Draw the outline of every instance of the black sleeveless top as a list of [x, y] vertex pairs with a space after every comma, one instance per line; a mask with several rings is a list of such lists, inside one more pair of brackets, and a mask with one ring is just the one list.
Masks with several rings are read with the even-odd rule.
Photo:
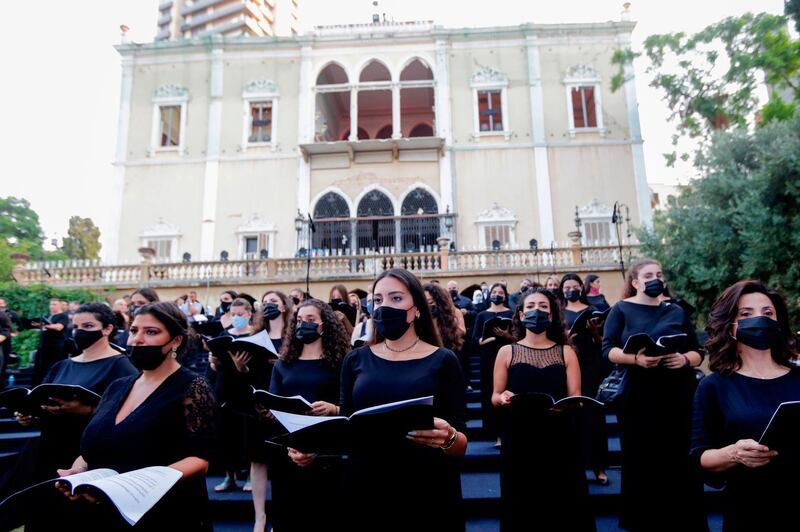
[[564, 398], [567, 394], [566, 371], [563, 346], [557, 344], [547, 348], [532, 348], [515, 342], [512, 346], [512, 355], [508, 370], [508, 378], [507, 389], [515, 394], [539, 392], [549, 394], [556, 400]]

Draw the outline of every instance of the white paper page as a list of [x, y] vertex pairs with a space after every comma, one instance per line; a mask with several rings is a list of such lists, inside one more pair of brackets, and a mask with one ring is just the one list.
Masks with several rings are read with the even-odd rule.
[[292, 396], [282, 396], [275, 394], [268, 392], [270, 391], [257, 389], [251, 386], [254, 393], [257, 392], [266, 394], [268, 396], [283, 399], [290, 399], [299, 400], [303, 402], [307, 406], [311, 407], [311, 403], [302, 396], [298, 395]]
[[[261, 346], [268, 350], [276, 355], [278, 354], [265, 328], [256, 334], [246, 337], [238, 338], [233, 342], [246, 342]], [[233, 347], [230, 349], [235, 350]]]
[[358, 415], [379, 413], [381, 412], [390, 411], [402, 406], [417, 404], [422, 405], [433, 405], [433, 396], [426, 396], [428, 397], [423, 397], [379, 405], [363, 409], [353, 413], [351, 418]]
[[105, 469], [101, 468], [62, 477], [55, 481], [68, 481], [73, 488], [77, 485], [117, 475], [118, 473], [111, 469]]
[[341, 416], [313, 416], [293, 414], [274, 410], [270, 411], [278, 421], [291, 433], [309, 426], [335, 419], [348, 419]]
[[83, 485], [91, 485], [103, 491], [117, 508], [128, 523], [134, 525], [157, 503], [182, 476], [181, 471], [163, 466], [154, 466], [132, 471], [126, 473], [89, 482], [84, 482]]

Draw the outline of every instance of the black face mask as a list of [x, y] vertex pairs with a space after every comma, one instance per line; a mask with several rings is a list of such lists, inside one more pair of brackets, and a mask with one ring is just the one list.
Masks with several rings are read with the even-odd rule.
[[130, 316], [134, 316], [136, 312], [140, 308], [139, 306], [131, 305], [128, 307], [128, 311]]
[[448, 290], [451, 297], [453, 300], [457, 300], [459, 297], [459, 293], [457, 289]]
[[490, 302], [496, 305], [500, 305], [503, 304], [505, 300], [504, 296], [500, 295], [494, 295], [489, 298]]
[[270, 321], [280, 316], [281, 314], [277, 304], [270, 303], [264, 305], [263, 316], [265, 320]]
[[295, 305], [299, 305], [301, 301], [300, 302], [300, 298], [295, 296], [291, 298], [294, 304]]
[[318, 324], [314, 322], [300, 322], [297, 326], [295, 332], [295, 338], [305, 344], [309, 344], [314, 342], [320, 338], [321, 334], [318, 330]]
[[73, 335], [73, 339], [79, 351], [82, 352], [93, 345], [104, 336], [103, 335], [102, 330], [89, 331], [80, 329], [76, 329]]
[[229, 310], [231, 306], [231, 302], [222, 302], [221, 300], [220, 304], [220, 308], [222, 313], [227, 313]]
[[758, 317], [745, 318], [738, 320], [737, 333], [736, 340], [754, 349], [763, 350], [770, 349], [776, 346], [779, 342], [781, 338], [781, 330], [777, 321], [765, 316], [756, 316]]
[[335, 298], [331, 300], [331, 306], [335, 308], [335, 307], [340, 306], [343, 302], [344, 301], [340, 298]]
[[578, 289], [574, 289], [572, 290], [568, 290], [564, 295], [566, 300], [572, 302], [576, 302], [580, 300], [582, 292]]
[[131, 346], [130, 361], [135, 367], [141, 370], [153, 370], [159, 367], [169, 355], [163, 354], [162, 350], [169, 342], [160, 346], [148, 345]]
[[380, 306], [374, 311], [373, 322], [378, 333], [385, 338], [391, 340], [396, 340], [402, 337], [406, 332], [411, 324], [407, 322], [407, 309], [401, 309], [385, 306]]
[[662, 280], [657, 278], [646, 282], [644, 290], [643, 289], [644, 294], [650, 297], [656, 297], [660, 295], [664, 292], [665, 286]]
[[540, 334], [548, 329], [551, 324], [548, 313], [538, 309], [531, 311], [524, 314], [523, 324], [526, 329], [535, 334]]

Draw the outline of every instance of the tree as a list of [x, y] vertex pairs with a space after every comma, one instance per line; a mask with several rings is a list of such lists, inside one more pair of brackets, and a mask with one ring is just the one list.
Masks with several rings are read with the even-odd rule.
[[758, 278], [786, 294], [793, 320], [800, 319], [800, 154], [800, 115], [783, 122], [774, 122], [750, 132], [743, 128], [717, 135], [709, 149], [697, 162], [704, 178], [695, 180], [684, 189], [675, 206], [655, 216], [653, 229], [641, 232], [642, 253], [660, 259], [668, 277], [671, 291], [685, 298], [699, 309], [698, 317], [704, 319], [712, 304], [724, 288], [741, 279]]
[[[791, 39], [787, 31], [788, 17], [763, 13], [755, 15], [748, 13], [739, 17], [730, 17], [709, 26], [694, 35], [687, 35], [683, 32], [649, 36], [643, 44], [649, 63], [644, 73], [654, 75], [650, 85], [662, 91], [670, 113], [668, 120], [676, 125], [676, 133], [672, 138], [672, 144], [677, 147], [681, 139], [698, 140], [702, 148], [707, 146], [715, 132], [753, 123], [758, 111], [757, 92], [764, 82], [774, 91], [789, 91], [793, 96], [795, 106], [800, 100], [800, 42]], [[640, 54], [628, 49], [616, 51], [612, 60], [620, 68], [612, 81], [612, 90], [617, 90], [625, 81], [624, 67]], [[779, 106], [771, 97], [772, 107], [765, 117], [769, 120], [790, 118], [793, 113]], [[687, 151], [679, 154], [677, 149], [664, 156], [671, 167], [678, 157], [686, 161], [691, 157]], [[792, 0], [786, 4], [786, 14], [794, 17], [799, 0]], [[800, 25], [800, 16], [796, 20]]]
[[40, 225], [38, 214], [30, 208], [30, 204], [26, 199], [12, 197], [0, 198], [0, 237], [12, 246], [28, 244], [32, 244], [41, 248], [44, 238], [44, 234]]
[[95, 259], [99, 258], [99, 252], [101, 248], [101, 244], [99, 243], [100, 231], [90, 218], [83, 218], [79, 216], [72, 216], [69, 220], [68, 236], [63, 238], [62, 251], [71, 259]]

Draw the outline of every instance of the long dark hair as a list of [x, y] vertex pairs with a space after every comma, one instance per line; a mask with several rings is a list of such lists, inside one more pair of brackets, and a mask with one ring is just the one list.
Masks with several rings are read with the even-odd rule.
[[333, 302], [331, 301], [335, 298], [331, 297], [335, 292], [338, 296], [338, 298], [342, 299], [343, 302], [349, 304], [348, 294], [349, 293], [345, 285], [341, 284], [335, 284], [331, 289], [329, 293], [329, 302]]
[[[281, 333], [281, 337], [284, 337], [291, 324], [290, 322], [293, 311], [293, 301], [284, 293], [277, 290], [268, 290], [262, 294], [261, 299], [262, 306], [265, 297], [270, 294], [275, 294], [282, 302], [284, 307], [283, 318], [284, 319], [283, 326]], [[263, 319], [263, 310], [255, 321], [259, 325], [259, 330], [263, 328], [270, 332], [270, 325], [269, 321]]]
[[432, 283], [426, 283], [423, 288], [426, 292], [431, 295], [434, 305], [431, 312], [436, 324], [444, 347], [454, 351], [458, 351], [462, 348], [464, 341], [463, 333], [458, 328], [454, 312], [458, 312], [454, 305], [450, 296], [440, 285]]
[[[504, 303], [506, 307], [510, 306], [509, 296], [508, 291], [506, 284], [499, 282], [494, 282], [490, 287], [488, 291], [489, 297], [491, 297], [491, 292], [497, 287], [502, 287], [504, 294]], [[491, 303], [491, 302], [487, 300], [487, 303]]]
[[548, 298], [550, 306], [550, 315], [551, 325], [546, 331], [547, 338], [559, 345], [566, 345], [566, 337], [561, 309], [559, 304], [553, 294], [543, 287], [527, 290], [519, 302], [513, 316], [512, 323], [515, 338], [519, 341], [524, 338], [526, 334], [526, 330], [522, 321], [524, 318], [524, 308], [526, 300], [534, 294], [541, 294]]
[[710, 370], [729, 375], [741, 368], [742, 360], [737, 351], [737, 341], [731, 336], [733, 323], [737, 321], [739, 302], [743, 295], [755, 293], [760, 293], [767, 296], [775, 308], [777, 321], [782, 333], [780, 344], [771, 350], [773, 361], [784, 366], [791, 366], [790, 362], [796, 355], [796, 342], [789, 323], [787, 307], [783, 298], [778, 292], [758, 280], [740, 280], [727, 288], [712, 306], [706, 331], [708, 336], [705, 346], [709, 354]]
[[295, 338], [294, 333], [299, 322], [297, 317], [300, 310], [311, 305], [319, 310], [323, 324], [322, 341], [322, 359], [334, 367], [338, 366], [350, 347], [350, 342], [343, 325], [328, 304], [316, 299], [309, 299], [297, 306], [290, 319], [284, 320], [292, 325], [285, 328], [280, 356], [283, 362], [290, 364], [299, 358], [302, 352], [304, 344]]
[[187, 349], [189, 342], [194, 340], [194, 334], [192, 330], [188, 325], [187, 319], [184, 313], [174, 303], [165, 301], [157, 301], [143, 306], [136, 311], [136, 316], [147, 315], [151, 315], [162, 324], [173, 339], [179, 336], [183, 338], [176, 350], [179, 362]]
[[559, 286], [558, 297], [560, 302], [562, 306], [565, 306], [567, 302], [564, 293], [564, 285], [566, 281], [573, 280], [579, 284], [581, 288], [581, 296], [579, 300], [582, 303], [589, 305], [589, 303], [586, 297], [587, 296], [585, 288], [584, 283], [579, 275], [574, 273], [566, 273], [561, 279]]
[[134, 295], [139, 294], [143, 297], [149, 302], [151, 303], [160, 301], [159, 295], [153, 288], [144, 287], [136, 290], [131, 294], [131, 298]]
[[627, 273], [622, 295], [622, 299], [625, 299], [633, 297], [637, 294], [637, 290], [632, 284], [633, 280], [637, 279], [640, 270], [649, 265], [656, 265], [661, 266], [661, 263], [654, 259], [648, 258], [641, 258], [633, 263]]
[[[383, 271], [377, 278], [372, 285], [372, 293], [375, 294], [375, 288], [378, 282], [388, 277], [394, 278], [403, 284], [408, 290], [419, 313], [419, 317], [414, 322], [414, 329], [420, 339], [432, 345], [441, 347], [442, 343], [440, 335], [434, 326], [431, 312], [424, 294], [424, 290], [420, 281], [416, 276], [404, 269], [397, 268], [394, 268]], [[377, 344], [384, 340], [376, 329], [371, 344]]]
[[87, 313], [92, 314], [94, 318], [100, 322], [103, 329], [110, 325], [113, 327], [108, 339], [109, 341], [113, 341], [116, 335], [118, 326], [117, 317], [110, 307], [103, 303], [94, 302], [81, 305], [75, 312], [74, 314]]

